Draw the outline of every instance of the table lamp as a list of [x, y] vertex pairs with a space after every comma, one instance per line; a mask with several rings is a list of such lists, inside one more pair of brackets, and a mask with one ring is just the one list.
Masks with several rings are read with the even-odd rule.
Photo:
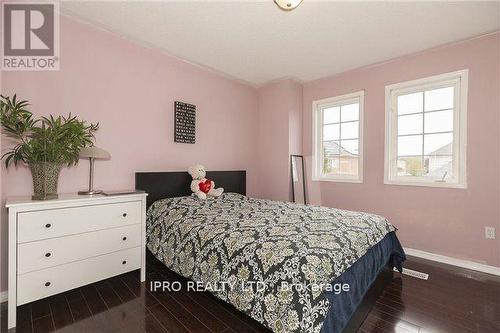
[[89, 187], [88, 191], [79, 191], [78, 194], [81, 195], [91, 195], [98, 194], [102, 193], [102, 190], [93, 190], [93, 185], [94, 163], [96, 159], [110, 159], [111, 156], [110, 153], [103, 149], [93, 146], [91, 147], [86, 147], [82, 149], [79, 154], [80, 158], [88, 158], [90, 163]]

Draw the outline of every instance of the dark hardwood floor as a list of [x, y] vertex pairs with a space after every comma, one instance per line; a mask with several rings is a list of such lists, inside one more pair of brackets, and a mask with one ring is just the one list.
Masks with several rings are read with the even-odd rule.
[[[153, 259], [148, 259], [148, 282], [140, 284], [138, 271], [132, 272], [18, 307], [16, 332], [167, 332], [269, 332], [266, 328], [206, 293], [182, 291], [174, 292], [149, 292], [149, 280], [172, 281], [178, 277], [166, 270]], [[500, 277], [480, 273], [410, 257], [404, 267], [428, 273], [430, 278], [425, 281], [395, 273], [395, 279], [386, 289], [360, 328], [359, 332], [396, 332], [401, 333], [420, 332], [500, 332]], [[6, 331], [7, 303], [1, 303], [1, 333]]]

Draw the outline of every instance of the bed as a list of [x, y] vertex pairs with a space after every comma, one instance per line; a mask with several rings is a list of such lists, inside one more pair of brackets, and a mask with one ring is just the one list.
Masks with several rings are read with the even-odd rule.
[[322, 207], [250, 198], [246, 196], [246, 171], [216, 171], [206, 173], [217, 185], [226, 188], [222, 197], [203, 200], [190, 196], [189, 184], [191, 179], [186, 172], [160, 172], [136, 173], [136, 189], [147, 191], [147, 246], [149, 251], [169, 269], [191, 280], [199, 282], [217, 298], [232, 305], [275, 332], [353, 332], [357, 330], [385, 285], [391, 280], [393, 266], [400, 270], [405, 255], [395, 234], [396, 229], [383, 216]]

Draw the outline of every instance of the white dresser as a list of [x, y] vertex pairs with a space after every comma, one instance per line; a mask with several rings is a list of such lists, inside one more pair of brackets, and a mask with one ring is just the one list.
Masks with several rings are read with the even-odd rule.
[[25, 198], [12, 198], [7, 200], [6, 206], [9, 211], [9, 251], [8, 300], [8, 328], [16, 327], [16, 307], [33, 301], [136, 269], [141, 269], [141, 281], [145, 281], [145, 224], [146, 194], [135, 194], [115, 196], [81, 196], [74, 194], [60, 195], [58, 199], [47, 201], [35, 201]]

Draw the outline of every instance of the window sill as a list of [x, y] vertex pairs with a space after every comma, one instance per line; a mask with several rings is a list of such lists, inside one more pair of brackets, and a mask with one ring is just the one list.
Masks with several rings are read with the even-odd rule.
[[339, 178], [313, 178], [312, 181], [319, 182], [330, 182], [349, 183], [363, 183], [363, 180], [361, 179], [340, 178]]
[[466, 184], [457, 183], [435, 182], [416, 182], [397, 180], [384, 180], [384, 185], [411, 186], [425, 187], [442, 188], [464, 189], [468, 189]]

